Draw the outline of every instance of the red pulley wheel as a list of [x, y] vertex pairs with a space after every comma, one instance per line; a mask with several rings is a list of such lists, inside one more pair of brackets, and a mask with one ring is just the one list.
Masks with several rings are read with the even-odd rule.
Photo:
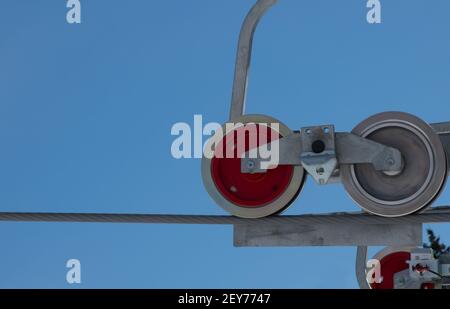
[[382, 283], [371, 283], [370, 285], [372, 289], [394, 289], [394, 275], [399, 272], [400, 272], [409, 268], [408, 262], [411, 256], [410, 251], [406, 250], [405, 251], [391, 252], [382, 252], [375, 257], [380, 261], [380, 271], [382, 279]]
[[[278, 121], [270, 117], [259, 115], [245, 115], [238, 119], [234, 119], [233, 128], [229, 130], [225, 124], [219, 137], [215, 136], [209, 142], [215, 142], [215, 148], [208, 144], [206, 149], [214, 148], [214, 153], [204, 157], [202, 164], [202, 174], [205, 187], [213, 199], [223, 208], [233, 215], [245, 218], [259, 218], [278, 213], [286, 209], [299, 193], [303, 185], [305, 173], [301, 166], [280, 165], [265, 172], [250, 174], [241, 172], [241, 156], [250, 150], [269, 143], [274, 140], [292, 133], [289, 129]], [[279, 132], [275, 131], [272, 125], [274, 123], [278, 124]]]

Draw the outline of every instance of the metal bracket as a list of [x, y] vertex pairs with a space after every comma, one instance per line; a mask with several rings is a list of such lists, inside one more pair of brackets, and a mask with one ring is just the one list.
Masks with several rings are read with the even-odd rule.
[[337, 167], [338, 161], [336, 155], [334, 125], [324, 125], [324, 126], [308, 127], [302, 129], [301, 132], [302, 153], [300, 155], [301, 163], [304, 168], [314, 179], [318, 184], [326, 184]]
[[[398, 150], [358, 136], [351, 133], [335, 133], [333, 125], [321, 125], [323, 126], [307, 127], [302, 129], [300, 133], [296, 132], [281, 139], [271, 146], [271, 151], [277, 151], [278, 157], [278, 164], [272, 165], [272, 168], [281, 165], [294, 165], [303, 166], [308, 173], [320, 184], [326, 184], [339, 173], [337, 173], [339, 165], [346, 164], [372, 164], [376, 170], [394, 173], [400, 171], [402, 167], [402, 159], [401, 154]], [[251, 157], [250, 152], [246, 152], [242, 158], [241, 163], [241, 172], [246, 173], [264, 173], [266, 170], [262, 167], [261, 163], [266, 161], [260, 157]], [[278, 150], [272, 148], [278, 145]], [[258, 148], [257, 155], [260, 153]]]
[[255, 224], [239, 224], [234, 226], [234, 245], [237, 247], [281, 247], [304, 246], [351, 246], [358, 245], [381, 246], [396, 246], [406, 244], [422, 245], [422, 224], [418, 223], [406, 224], [357, 224], [335, 223], [303, 225], [292, 223], [273, 224], [269, 225]]
[[390, 147], [384, 145], [356, 135], [351, 133], [336, 133], [336, 147], [339, 163], [340, 164], [359, 164], [368, 163], [372, 164], [375, 169], [379, 171], [392, 172], [399, 172], [402, 168], [402, 157], [400, 151], [394, 148]]
[[[269, 144], [270, 149], [278, 154], [278, 163], [271, 167], [273, 168], [279, 165], [302, 165], [300, 155], [302, 152], [302, 136], [299, 132], [295, 132], [291, 134], [278, 140], [276, 144]], [[241, 159], [241, 173], [248, 173], [252, 174], [257, 173], [264, 173], [268, 170], [262, 168], [262, 162], [268, 162], [259, 156], [261, 152], [259, 147], [256, 152], [257, 156], [255, 157], [251, 155], [251, 152], [244, 153]], [[278, 150], [273, 147], [277, 146]]]

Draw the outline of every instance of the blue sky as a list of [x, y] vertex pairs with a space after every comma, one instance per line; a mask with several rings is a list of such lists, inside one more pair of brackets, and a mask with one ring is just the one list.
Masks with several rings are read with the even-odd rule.
[[[237, 39], [241, 23], [254, 0], [188, 0], [82, 1], [82, 25], [66, 24], [66, 1], [34, 0], [1, 0], [0, 5], [0, 211], [107, 212], [192, 214], [225, 214], [210, 199], [202, 185], [199, 160], [176, 160], [171, 157], [171, 126], [178, 121], [193, 123], [193, 114], [202, 114], [205, 121], [225, 122], [228, 114]], [[280, 0], [278, 5], [264, 18], [256, 34], [248, 100], [248, 112], [268, 114], [281, 120], [293, 129], [308, 125], [334, 123], [339, 131], [348, 130], [370, 115], [384, 110], [399, 110], [412, 113], [430, 122], [449, 121], [450, 45], [448, 38], [450, 2], [443, 0], [422, 1], [412, 0], [382, 1], [382, 25], [369, 25], [366, 21], [366, 1]], [[355, 248], [233, 248], [232, 228], [227, 226], [137, 225], [55, 223], [0, 223], [0, 288], [77, 288], [66, 283], [66, 261], [75, 257], [82, 262], [82, 288], [357, 288], [354, 270]], [[309, 179], [303, 192], [287, 214], [358, 210], [340, 185], [319, 187]], [[432, 226], [444, 241], [450, 242], [450, 226], [443, 224]], [[450, 195], [447, 189], [436, 204], [449, 204]]]

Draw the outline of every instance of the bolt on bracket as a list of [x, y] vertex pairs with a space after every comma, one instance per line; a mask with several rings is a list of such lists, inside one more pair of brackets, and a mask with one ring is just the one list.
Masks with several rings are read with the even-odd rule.
[[[372, 164], [375, 170], [381, 171], [394, 174], [401, 171], [403, 165], [401, 153], [396, 149], [350, 133], [335, 132], [334, 125], [322, 125], [302, 128], [300, 132], [295, 132], [277, 141], [277, 149], [270, 146], [271, 149], [277, 150], [278, 159], [276, 163], [271, 165], [271, 169], [281, 165], [287, 165], [302, 166], [314, 179], [318, 184], [327, 184], [331, 182], [339, 176], [339, 166], [346, 164]], [[261, 163], [265, 162], [267, 167], [267, 160], [259, 156], [260, 152], [258, 148], [257, 157], [250, 157], [248, 151], [241, 157], [241, 172], [246, 173], [263, 173], [268, 170], [261, 167]]]
[[334, 125], [323, 125], [325, 126], [306, 127], [301, 129], [301, 133], [302, 151], [300, 155], [301, 163], [304, 168], [314, 179], [318, 184], [327, 184], [336, 167], [337, 169], [338, 161], [336, 155]]

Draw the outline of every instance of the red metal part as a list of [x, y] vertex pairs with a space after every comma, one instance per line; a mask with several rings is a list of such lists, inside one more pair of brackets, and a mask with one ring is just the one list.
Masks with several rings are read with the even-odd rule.
[[[261, 207], [276, 200], [288, 187], [291, 181], [293, 174], [293, 166], [279, 166], [264, 173], [257, 173], [253, 174], [241, 173], [241, 157], [243, 153], [237, 153], [238, 149], [237, 144], [239, 140], [238, 136], [245, 133], [245, 147], [241, 147], [245, 152], [271, 142], [274, 136], [279, 139], [280, 135], [276, 131], [264, 125], [258, 124], [248, 124], [245, 126], [240, 127], [226, 135], [218, 145], [216, 149], [216, 156], [212, 159], [211, 170], [213, 180], [220, 193], [227, 199], [233, 203], [242, 207], [251, 208]], [[224, 158], [229, 147], [233, 147], [234, 151], [233, 158]], [[257, 144], [251, 145], [251, 140], [256, 140]], [[257, 134], [256, 139], [250, 134]]]
[[435, 289], [435, 284], [430, 282], [426, 282], [428, 283], [424, 283], [421, 285], [421, 289]]
[[372, 283], [371, 286], [372, 289], [394, 289], [394, 275], [399, 272], [409, 268], [407, 261], [409, 261], [411, 256], [410, 252], [406, 252], [400, 251], [402, 252], [397, 252], [391, 253], [383, 257], [380, 261], [380, 267], [381, 275], [383, 279], [381, 283]]

